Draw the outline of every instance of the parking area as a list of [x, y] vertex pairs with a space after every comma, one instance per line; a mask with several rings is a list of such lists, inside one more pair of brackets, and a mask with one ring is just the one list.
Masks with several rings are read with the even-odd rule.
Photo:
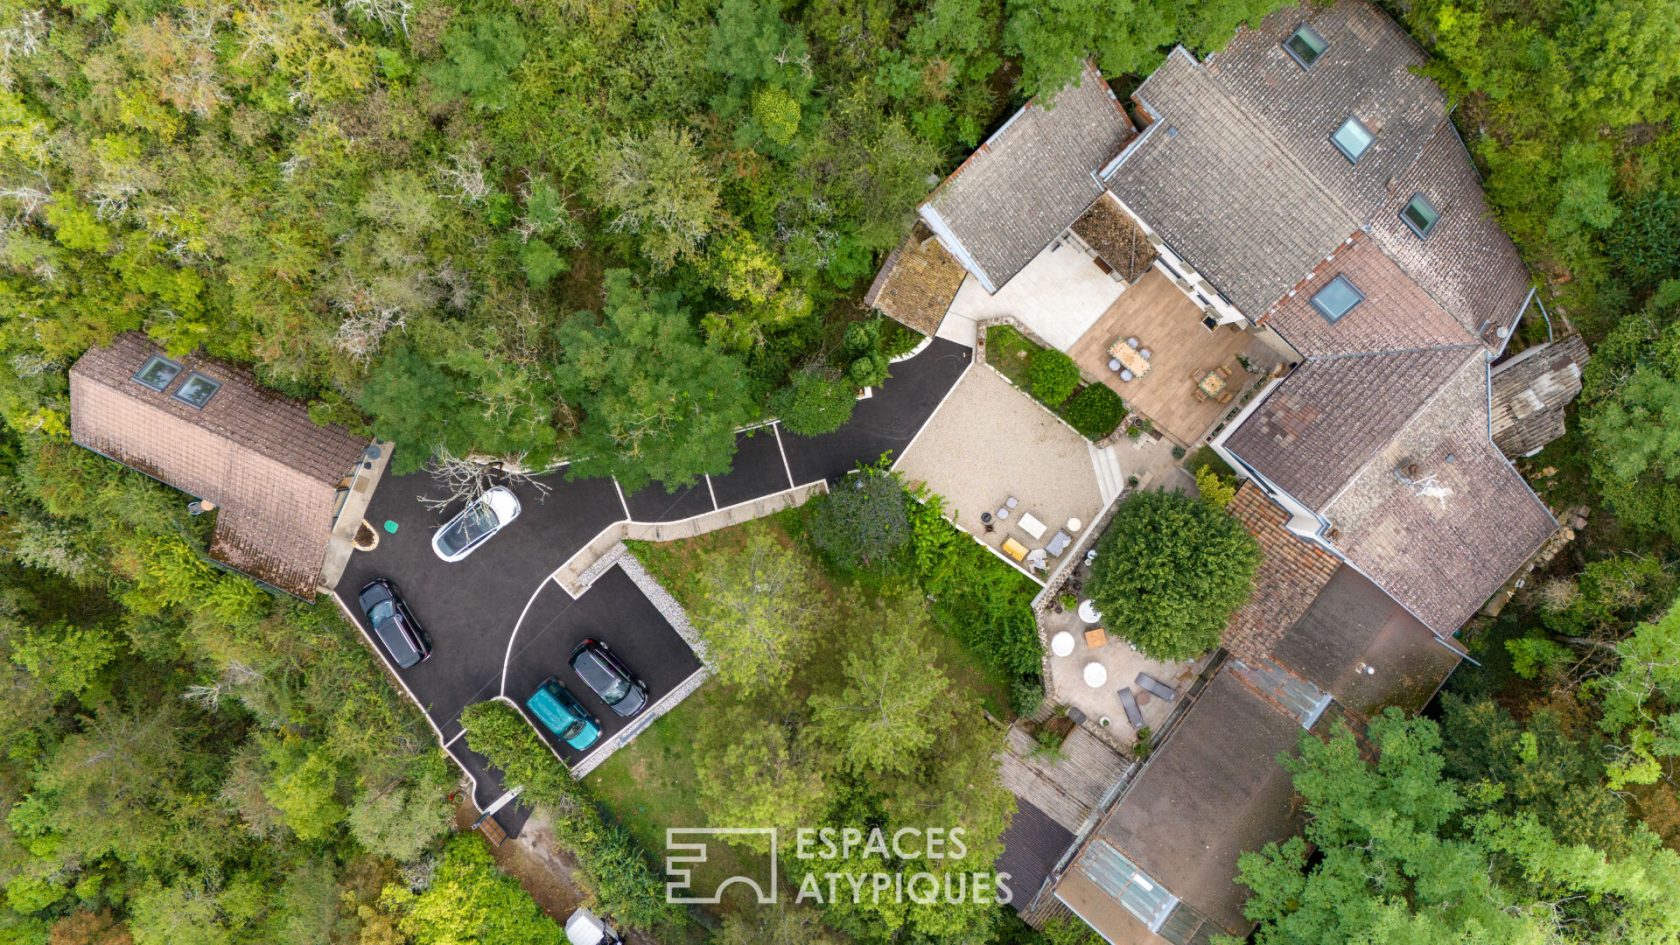
[[[576, 679], [567, 662], [572, 650], [585, 638], [603, 639], [645, 683], [651, 704], [681, 688], [702, 666], [690, 646], [622, 568], [612, 567], [575, 600], [552, 577], [558, 568], [610, 526], [623, 521], [675, 522], [789, 490], [792, 486], [836, 478], [886, 452], [902, 452], [969, 365], [970, 349], [939, 339], [916, 357], [893, 365], [893, 377], [859, 404], [851, 422], [824, 437], [798, 438], [771, 424], [741, 433], [732, 471], [668, 493], [659, 483], [625, 496], [612, 479], [567, 480], [564, 468], [540, 479], [548, 492], [529, 484], [512, 486], [523, 507], [517, 521], [456, 563], [443, 563], [430, 548], [433, 534], [459, 507], [433, 511], [421, 499], [442, 493], [425, 472], [385, 477], [366, 512], [366, 520], [379, 536], [377, 548], [353, 554], [336, 589], [341, 604], [367, 633], [356, 592], [375, 576], [392, 580], [432, 640], [433, 656], [411, 669], [392, 671], [435, 726], [448, 751], [474, 779], [476, 805], [483, 811], [505, 793], [499, 773], [466, 747], [459, 715], [467, 705], [502, 696], [521, 704], [545, 677], [556, 675], [603, 723], [602, 745], [635, 734]], [[529, 812], [510, 804], [494, 815], [510, 836], [517, 834]], [[544, 731], [544, 737], [568, 763], [578, 763], [580, 755]]]

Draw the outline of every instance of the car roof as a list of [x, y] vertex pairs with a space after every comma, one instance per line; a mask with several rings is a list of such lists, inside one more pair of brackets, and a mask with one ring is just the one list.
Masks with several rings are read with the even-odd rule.
[[495, 513], [500, 523], [504, 524], [520, 512], [520, 504], [516, 496], [508, 488], [501, 486], [497, 486], [488, 490], [480, 497], [480, 501], [488, 505]]

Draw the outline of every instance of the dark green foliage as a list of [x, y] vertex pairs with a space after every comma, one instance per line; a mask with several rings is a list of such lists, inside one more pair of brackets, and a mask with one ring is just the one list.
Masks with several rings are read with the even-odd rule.
[[882, 326], [884, 320], [877, 317], [848, 325], [845, 334], [843, 351], [847, 367], [847, 375], [853, 384], [860, 388], [878, 385], [888, 377], [889, 360], [881, 350]]
[[1032, 395], [1051, 407], [1060, 406], [1073, 392], [1080, 382], [1079, 369], [1070, 356], [1056, 349], [1044, 348], [1033, 353], [1028, 360], [1027, 374]]
[[1426, 718], [1408, 720], [1392, 707], [1368, 724], [1369, 751], [1343, 726], [1327, 741], [1303, 734], [1299, 756], [1283, 760], [1305, 805], [1305, 835], [1241, 855], [1238, 878], [1253, 891], [1244, 913], [1260, 923], [1253, 938], [1260, 945], [1326, 945], [1350, 941], [1663, 942], [1680, 932], [1671, 897], [1680, 892], [1680, 858], [1640, 825], [1628, 823], [1599, 783], [1581, 745], [1570, 745], [1549, 718], [1526, 732], [1489, 704], [1466, 711], [1456, 706], [1449, 730], [1455, 740], [1469, 738], [1444, 752], [1439, 727]]
[[568, 474], [582, 476], [615, 475], [625, 490], [634, 491], [655, 480], [673, 488], [694, 482], [703, 474], [727, 473], [734, 450], [736, 429], [750, 418], [750, 405], [736, 364], [696, 338], [673, 294], [651, 294], [625, 270], [608, 273], [603, 318], [578, 312], [561, 325], [557, 338], [566, 356], [558, 377], [560, 389], [581, 406], [585, 414], [573, 442], [578, 455]]
[[1122, 635], [1144, 654], [1160, 660], [1191, 660], [1216, 646], [1231, 614], [1249, 598], [1259, 561], [1259, 545], [1237, 520], [1205, 501], [1171, 492], [1138, 492], [1123, 502], [1097, 545], [1098, 554], [1085, 590], [1103, 615], [1108, 631]]
[[481, 107], [497, 107], [504, 104], [510, 89], [507, 81], [509, 74], [525, 55], [527, 44], [520, 20], [508, 13], [488, 13], [460, 18], [453, 23], [443, 40], [443, 58], [427, 71], [441, 96], [465, 96]]
[[665, 901], [663, 884], [631, 837], [620, 827], [603, 820], [593, 800], [514, 707], [498, 700], [470, 704], [461, 716], [469, 745], [503, 772], [508, 785], [523, 785], [525, 801], [552, 809], [558, 841], [575, 855], [593, 886], [602, 910], [619, 921], [638, 928], [680, 927], [685, 920], [683, 913]]
[[1585, 370], [1579, 418], [1590, 447], [1589, 461], [1595, 486], [1623, 523], [1638, 534], [1680, 541], [1680, 423], [1674, 421], [1680, 414], [1680, 282], [1667, 282], [1642, 312], [1625, 317], [1595, 351]]
[[1031, 601], [1038, 588], [1027, 577], [996, 558], [943, 517], [943, 499], [929, 495], [909, 501], [914, 576], [933, 601], [934, 621], [989, 667], [1011, 679], [1035, 678], [1040, 670], [1040, 652]]
[[808, 504], [808, 535], [813, 545], [830, 564], [843, 573], [886, 569], [900, 560], [902, 551], [910, 542], [911, 528], [905, 505], [905, 490], [897, 475], [887, 470], [884, 463], [861, 467], [853, 474], [841, 480], [829, 493]]
[[835, 376], [819, 368], [804, 370], [794, 376], [792, 383], [772, 397], [770, 408], [788, 431], [805, 436], [821, 435], [836, 430], [850, 418], [857, 402], [854, 386], [845, 378]]
[[1654, 288], [1663, 281], [1680, 276], [1680, 219], [1680, 197], [1669, 191], [1654, 190], [1628, 204], [1617, 223], [1605, 232], [1605, 248], [1610, 260], [1622, 277], [1631, 283], [1630, 288], [1637, 292]]
[[1087, 439], [1100, 440], [1113, 433], [1126, 416], [1127, 412], [1120, 396], [1104, 384], [1089, 384], [1072, 397], [1063, 407], [1061, 411], [1063, 418]]

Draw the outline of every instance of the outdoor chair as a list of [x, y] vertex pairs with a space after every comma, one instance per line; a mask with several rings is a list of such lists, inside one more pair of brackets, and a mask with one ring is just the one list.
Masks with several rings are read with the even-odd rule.
[[1216, 371], [1222, 379], [1227, 379], [1233, 374], [1229, 367], [1221, 365], [1216, 368]]
[[1234, 392], [1227, 390], [1218, 397], [1218, 404], [1230, 404], [1234, 398]]
[[1193, 396], [1197, 402], [1206, 403], [1209, 399], [1205, 392], [1198, 386], [1193, 389]]
[[1152, 695], [1165, 701], [1172, 701], [1176, 696], [1176, 690], [1152, 676], [1141, 671], [1136, 677], [1135, 681], [1138, 686]]
[[1144, 727], [1144, 718], [1132, 690], [1128, 687], [1122, 687], [1117, 691], [1128, 720], [1135, 730]]

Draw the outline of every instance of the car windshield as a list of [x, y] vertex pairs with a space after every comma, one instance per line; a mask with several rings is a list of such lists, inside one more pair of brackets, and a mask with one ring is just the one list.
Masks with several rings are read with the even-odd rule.
[[389, 620], [395, 615], [395, 609], [392, 601], [386, 600], [374, 605], [369, 615], [373, 623], [380, 624]]
[[454, 554], [474, 544], [493, 532], [497, 525], [496, 516], [487, 503], [479, 502], [470, 507], [453, 523], [447, 528], [439, 540], [440, 545], [448, 554]]
[[586, 653], [577, 661], [576, 670], [585, 681], [609, 704], [615, 704], [628, 694], [630, 687], [628, 681], [611, 672], [593, 653]]
[[566, 740], [570, 740], [575, 738], [581, 734], [585, 727], [583, 721], [577, 720], [563, 730], [560, 737]]

